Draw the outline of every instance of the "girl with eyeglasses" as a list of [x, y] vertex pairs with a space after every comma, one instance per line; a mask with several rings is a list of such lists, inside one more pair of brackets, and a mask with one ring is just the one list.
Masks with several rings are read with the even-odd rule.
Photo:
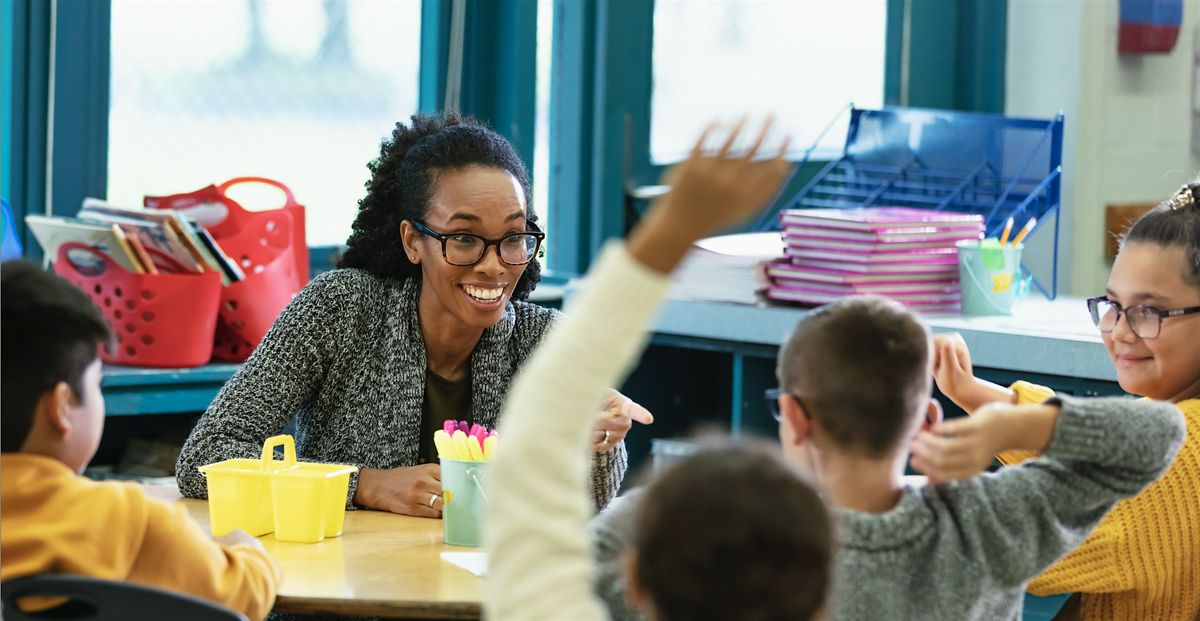
[[[196, 467], [230, 458], [258, 456], [264, 439], [282, 432], [295, 417], [297, 448], [301, 460], [359, 465], [360, 473], [352, 476], [346, 504], [416, 516], [440, 518], [443, 500], [434, 434], [449, 419], [495, 427], [512, 378], [558, 317], [558, 312], [525, 301], [540, 279], [539, 252], [545, 236], [538, 227], [525, 166], [509, 141], [475, 120], [449, 113], [413, 116], [410, 124], [399, 123], [368, 167], [372, 171], [339, 269], [317, 276], [284, 311], [262, 343], [214, 400], [183, 447], [176, 470], [181, 493], [204, 498], [207, 485]], [[614, 391], [603, 403], [592, 433], [592, 491], [596, 507], [604, 507], [620, 487], [628, 463], [623, 441], [634, 420], [648, 424], [652, 419], [644, 409]]]
[[[1124, 235], [1104, 295], [1087, 300], [1088, 308], [1112, 360], [1121, 387], [1129, 393], [1176, 404], [1184, 414], [1190, 431], [1171, 469], [1139, 495], [1118, 503], [1085, 542], [1029, 584], [1029, 591], [1038, 595], [1077, 593], [1059, 615], [1088, 620], [1151, 619], [1189, 621], [1200, 618], [1200, 308], [1200, 182], [1192, 182], [1163, 204], [1139, 218]], [[988, 401], [1040, 402], [1054, 395], [1049, 389], [1020, 381], [1008, 389], [973, 377], [969, 351], [959, 334], [936, 336], [937, 359], [934, 371], [939, 390], [969, 413]], [[1001, 461], [1014, 464], [1030, 455], [1000, 455]]]

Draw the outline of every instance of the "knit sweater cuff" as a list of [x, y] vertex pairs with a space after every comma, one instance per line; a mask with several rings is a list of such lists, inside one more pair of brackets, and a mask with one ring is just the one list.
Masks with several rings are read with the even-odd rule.
[[1148, 483], [1169, 466], [1186, 432], [1182, 417], [1176, 407], [1168, 403], [1119, 397], [1097, 398], [1081, 398], [1058, 394], [1062, 405], [1053, 436], [1045, 454], [1060, 460], [1089, 461], [1102, 465], [1119, 465], [1132, 471], [1149, 474]]

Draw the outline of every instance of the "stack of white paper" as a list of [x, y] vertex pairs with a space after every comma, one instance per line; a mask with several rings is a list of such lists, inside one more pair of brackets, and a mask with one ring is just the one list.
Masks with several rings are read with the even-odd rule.
[[753, 304], [758, 301], [758, 293], [767, 287], [764, 269], [765, 264], [783, 256], [784, 247], [780, 232], [734, 234], [707, 238], [695, 243], [684, 261], [674, 274], [670, 296], [679, 299], [714, 301]]

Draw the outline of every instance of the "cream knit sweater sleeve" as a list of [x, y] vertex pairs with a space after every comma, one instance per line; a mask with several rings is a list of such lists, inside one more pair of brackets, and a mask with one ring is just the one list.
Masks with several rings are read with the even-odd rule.
[[667, 277], [637, 263], [620, 243], [610, 243], [594, 266], [584, 287], [515, 380], [501, 417], [499, 455], [490, 467], [486, 541], [491, 554], [484, 590], [485, 613], [492, 620], [531, 619], [588, 621], [608, 618], [592, 589], [594, 569], [585, 528], [593, 510], [587, 491], [590, 434], [596, 410], [608, 387], [620, 385], [647, 340], [646, 328], [656, 314], [669, 282]]

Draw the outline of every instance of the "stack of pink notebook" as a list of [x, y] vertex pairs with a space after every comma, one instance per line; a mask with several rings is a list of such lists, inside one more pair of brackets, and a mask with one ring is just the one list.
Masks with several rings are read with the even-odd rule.
[[961, 240], [981, 238], [985, 226], [980, 215], [893, 207], [878, 208], [785, 210], [781, 215], [785, 257], [771, 263], [767, 270], [770, 283], [767, 297], [776, 300], [820, 305], [846, 296], [869, 294], [884, 295], [922, 312], [953, 312], [961, 307], [956, 243]]

